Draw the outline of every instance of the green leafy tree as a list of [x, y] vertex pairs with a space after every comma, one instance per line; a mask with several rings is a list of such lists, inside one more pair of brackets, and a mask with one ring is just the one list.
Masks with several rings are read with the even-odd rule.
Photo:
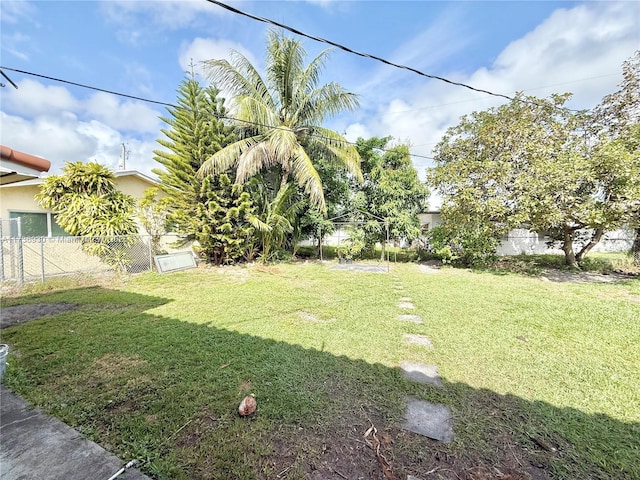
[[143, 197], [139, 200], [137, 208], [138, 218], [140, 222], [151, 238], [151, 247], [154, 255], [163, 253], [160, 244], [162, 236], [167, 233], [168, 217], [168, 207], [163, 203], [159, 187], [151, 187], [144, 191]]
[[138, 240], [130, 236], [137, 233], [137, 227], [134, 220], [135, 201], [132, 197], [116, 190], [114, 173], [106, 167], [94, 162], [67, 162], [63, 168], [62, 175], [53, 175], [45, 178], [36, 197], [41, 206], [56, 213], [56, 222], [71, 235], [87, 237], [83, 242], [82, 247], [85, 252], [97, 256], [105, 263], [119, 270], [126, 270], [133, 263], [128, 251]]
[[548, 233], [563, 248], [566, 264], [577, 267], [605, 232], [617, 228], [630, 219], [630, 197], [635, 196], [637, 164], [634, 155], [617, 155], [620, 146], [593, 141], [587, 130], [588, 119], [583, 113], [575, 113], [563, 107], [570, 95], [566, 94], [543, 99], [518, 95], [517, 99], [502, 106], [464, 116], [459, 124], [449, 129], [436, 148], [436, 167], [429, 172], [430, 182], [443, 196], [443, 217], [450, 228], [485, 232], [495, 241], [512, 228], [525, 226], [533, 231]]
[[[321, 211], [317, 207], [310, 205], [307, 199], [302, 215], [297, 218], [293, 228], [299, 228], [300, 238], [311, 238], [315, 240], [318, 257], [321, 253], [320, 249], [324, 238], [334, 233], [336, 227], [332, 220], [348, 212], [351, 193], [351, 183], [342, 170], [333, 163], [319, 160], [317, 166], [325, 191], [325, 197], [326, 213]], [[293, 239], [295, 248], [295, 237]]]
[[[280, 179], [280, 188], [285, 188], [292, 181], [308, 195], [311, 205], [324, 213], [326, 209], [323, 187], [314, 159], [322, 159], [340, 165], [357, 178], [361, 178], [360, 161], [357, 151], [340, 134], [321, 126], [325, 119], [343, 110], [352, 110], [359, 104], [356, 95], [348, 92], [335, 82], [319, 86], [320, 74], [329, 52], [323, 52], [305, 66], [304, 62], [306, 54], [300, 42], [286, 37], [280, 33], [271, 30], [268, 34], [265, 76], [261, 76], [249, 60], [238, 52], [232, 52], [232, 63], [225, 60], [212, 60], [205, 62], [209, 78], [222, 89], [231, 92], [235, 105], [232, 115], [240, 120], [237, 124], [241, 139], [216, 152], [201, 166], [201, 174], [220, 173], [236, 167], [236, 182], [242, 184], [259, 173], [276, 170]], [[313, 159], [309, 154], [310, 150], [314, 155]]]
[[211, 178], [198, 176], [197, 171], [209, 157], [236, 139], [232, 127], [225, 125], [222, 119], [226, 114], [223, 99], [219, 97], [219, 90], [213, 87], [203, 88], [192, 74], [182, 81], [178, 89], [177, 107], [168, 107], [168, 116], [161, 119], [168, 127], [161, 130], [165, 137], [157, 141], [164, 148], [155, 151], [155, 159], [163, 168], [153, 169], [160, 181], [160, 187], [166, 196], [159, 201], [168, 212], [168, 223], [172, 230], [183, 235], [184, 242], [195, 240], [199, 242], [202, 256], [209, 261], [219, 264], [237, 260], [242, 256], [240, 245], [246, 241], [247, 230], [251, 225], [246, 224], [244, 216], [250, 209], [248, 194], [229, 184], [228, 173], [216, 175]]
[[[604, 97], [600, 104], [593, 111], [593, 130], [602, 137], [615, 138], [619, 146], [626, 144], [626, 151], [633, 151], [634, 138], [637, 138], [637, 129], [640, 122], [640, 49], [622, 64], [623, 79], [619, 90]], [[640, 264], [640, 201], [632, 208], [636, 211], [630, 222], [630, 226], [636, 226], [635, 239], [632, 246], [631, 252], [636, 263]]]
[[256, 199], [256, 213], [249, 219], [255, 227], [258, 241], [258, 247], [261, 251], [261, 259], [266, 262], [278, 257], [289, 235], [294, 232], [296, 223], [304, 206], [305, 201], [297, 197], [295, 186], [290, 184], [275, 191], [269, 187], [267, 183], [257, 176], [251, 180], [252, 190], [252, 198]]
[[56, 222], [72, 236], [110, 236], [137, 234], [137, 227], [134, 220], [135, 199], [115, 189], [115, 174], [106, 167], [94, 162], [67, 162], [63, 168], [62, 175], [53, 175], [45, 178], [36, 197], [41, 206], [56, 213]]
[[402, 239], [412, 241], [420, 236], [420, 225], [417, 214], [426, 209], [429, 191], [426, 185], [419, 180], [417, 172], [411, 162], [408, 148], [405, 144], [388, 148], [389, 138], [373, 138], [368, 140], [358, 139], [356, 147], [362, 159], [362, 166], [364, 181], [361, 186], [354, 185], [355, 194], [352, 202], [357, 211], [364, 212], [359, 219], [362, 223], [356, 228], [362, 230], [365, 244], [371, 249], [378, 241], [383, 245], [381, 254], [384, 259], [384, 248], [388, 230], [389, 238], [398, 241]]

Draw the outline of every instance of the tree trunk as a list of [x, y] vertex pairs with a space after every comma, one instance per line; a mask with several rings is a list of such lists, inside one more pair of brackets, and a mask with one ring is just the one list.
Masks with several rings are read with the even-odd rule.
[[280, 189], [283, 190], [281, 189], [285, 188], [288, 182], [289, 173], [290, 173], [288, 169], [284, 169], [283, 167], [283, 175], [281, 181]]
[[604, 228], [598, 228], [594, 233], [591, 239], [580, 251], [576, 257], [578, 263], [582, 262], [591, 249], [600, 241], [604, 233]]
[[639, 265], [640, 265], [640, 225], [636, 228], [635, 237], [633, 244], [632, 243], [631, 253], [634, 264]]
[[384, 261], [385, 259], [385, 252], [386, 240], [382, 242], [381, 250], [381, 254], [380, 261]]
[[580, 268], [573, 250], [573, 235], [574, 231], [566, 225], [563, 228], [563, 243], [562, 247], [565, 255], [565, 265], [567, 265], [578, 269]]

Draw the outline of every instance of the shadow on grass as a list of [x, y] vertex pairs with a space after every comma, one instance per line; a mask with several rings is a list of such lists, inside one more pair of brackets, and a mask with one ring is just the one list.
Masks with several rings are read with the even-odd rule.
[[[372, 424], [376, 426], [380, 448], [398, 479], [410, 474], [421, 478], [472, 479], [499, 478], [563, 478], [624, 479], [639, 478], [640, 424], [623, 422], [604, 415], [588, 413], [445, 381], [441, 388], [409, 382], [398, 369], [231, 331], [154, 315], [150, 310], [166, 303], [167, 299], [98, 288], [89, 288], [19, 298], [20, 303], [72, 302], [81, 305], [76, 310], [2, 330], [2, 342], [11, 344], [12, 357], [4, 384], [45, 410], [63, 420], [124, 459], [142, 459], [142, 469], [156, 478], [193, 479], [305, 478], [314, 479], [350, 478], [385, 479], [381, 467], [363, 435]], [[406, 396], [446, 404], [453, 410], [456, 441], [446, 445], [400, 429]], [[246, 394], [255, 394], [259, 406], [256, 415], [244, 419], [237, 415], [237, 405]], [[367, 332], [363, 332], [362, 349], [367, 349]]]

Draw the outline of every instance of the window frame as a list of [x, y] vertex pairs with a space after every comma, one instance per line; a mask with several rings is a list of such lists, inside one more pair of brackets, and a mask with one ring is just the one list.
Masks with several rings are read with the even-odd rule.
[[[9, 210], [9, 221], [14, 220], [21, 217], [23, 215], [27, 214], [31, 215], [36, 214], [45, 215], [46, 221], [47, 235], [43, 237], [49, 238], [52, 238], [53, 224], [55, 221], [55, 212], [39, 211], [17, 210]], [[23, 234], [22, 227], [22, 223], [20, 223], [17, 233], [16, 238], [38, 238], [43, 236], [39, 235], [33, 236], [27, 236]], [[65, 231], [56, 223], [61, 231]], [[65, 235], [61, 236], [71, 236], [65, 232]]]

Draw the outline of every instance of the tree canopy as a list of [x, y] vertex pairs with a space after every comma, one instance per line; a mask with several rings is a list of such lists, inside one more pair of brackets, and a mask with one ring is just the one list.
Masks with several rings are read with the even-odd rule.
[[204, 62], [209, 79], [220, 88], [231, 93], [234, 106], [232, 112], [240, 139], [212, 154], [200, 169], [201, 175], [224, 172], [231, 168], [236, 168], [235, 182], [242, 184], [255, 175], [278, 169], [281, 189], [292, 181], [309, 197], [311, 204], [324, 213], [326, 209], [322, 182], [315, 164], [318, 158], [335, 163], [357, 178], [361, 178], [360, 161], [357, 150], [338, 133], [322, 126], [323, 120], [344, 110], [354, 110], [358, 105], [357, 96], [334, 82], [319, 86], [320, 74], [328, 57], [329, 51], [323, 51], [307, 65], [304, 64], [306, 53], [301, 43], [271, 29], [268, 35], [265, 73], [264, 78], [247, 58], [238, 52], [232, 52], [232, 60], [211, 60]]
[[200, 167], [213, 154], [237, 139], [232, 128], [221, 119], [225, 116], [224, 98], [219, 97], [219, 90], [213, 87], [203, 88], [192, 74], [182, 81], [178, 89], [177, 107], [168, 107], [169, 116], [161, 119], [168, 127], [161, 130], [165, 137], [157, 141], [163, 148], [155, 151], [155, 160], [165, 168], [153, 169], [160, 179], [160, 187], [167, 196], [159, 200], [169, 213], [168, 222], [173, 231], [182, 234], [185, 241], [198, 240], [199, 252], [206, 260], [216, 264], [227, 263], [239, 260], [246, 255], [247, 242], [253, 231], [249, 219], [252, 209], [251, 199], [241, 186], [232, 184], [228, 172], [202, 177], [197, 174]]
[[582, 111], [577, 113], [563, 107], [571, 95], [554, 95], [547, 99], [528, 97], [518, 94], [516, 99], [502, 106], [464, 116], [458, 125], [450, 128], [436, 148], [435, 165], [429, 175], [430, 182], [443, 196], [443, 216], [459, 229], [479, 228], [494, 238], [498, 238], [512, 228], [524, 226], [532, 231], [545, 232], [562, 246], [567, 264], [576, 267], [606, 232], [618, 228], [631, 220], [636, 202], [640, 199], [640, 166], [637, 145], [632, 138], [595, 137], [589, 133], [592, 119]]
[[74, 236], [117, 236], [138, 233], [134, 218], [135, 199], [115, 189], [115, 174], [106, 167], [95, 162], [67, 162], [62, 170], [62, 174], [45, 177], [36, 198], [42, 207], [50, 209], [57, 214], [56, 221], [65, 231]]
[[[364, 181], [361, 186], [353, 185], [355, 194], [352, 203], [356, 209], [371, 214], [373, 218], [361, 218], [364, 222], [357, 229], [363, 230], [363, 238], [366, 246], [372, 248], [378, 241], [384, 246], [388, 229], [390, 239], [415, 240], [420, 234], [420, 226], [417, 214], [426, 209], [429, 191], [426, 185], [419, 180], [417, 172], [411, 162], [408, 146], [400, 145], [389, 147], [390, 139], [374, 137], [367, 140], [359, 138], [356, 147], [362, 159], [362, 166]], [[384, 219], [384, 223], [373, 219]]]

